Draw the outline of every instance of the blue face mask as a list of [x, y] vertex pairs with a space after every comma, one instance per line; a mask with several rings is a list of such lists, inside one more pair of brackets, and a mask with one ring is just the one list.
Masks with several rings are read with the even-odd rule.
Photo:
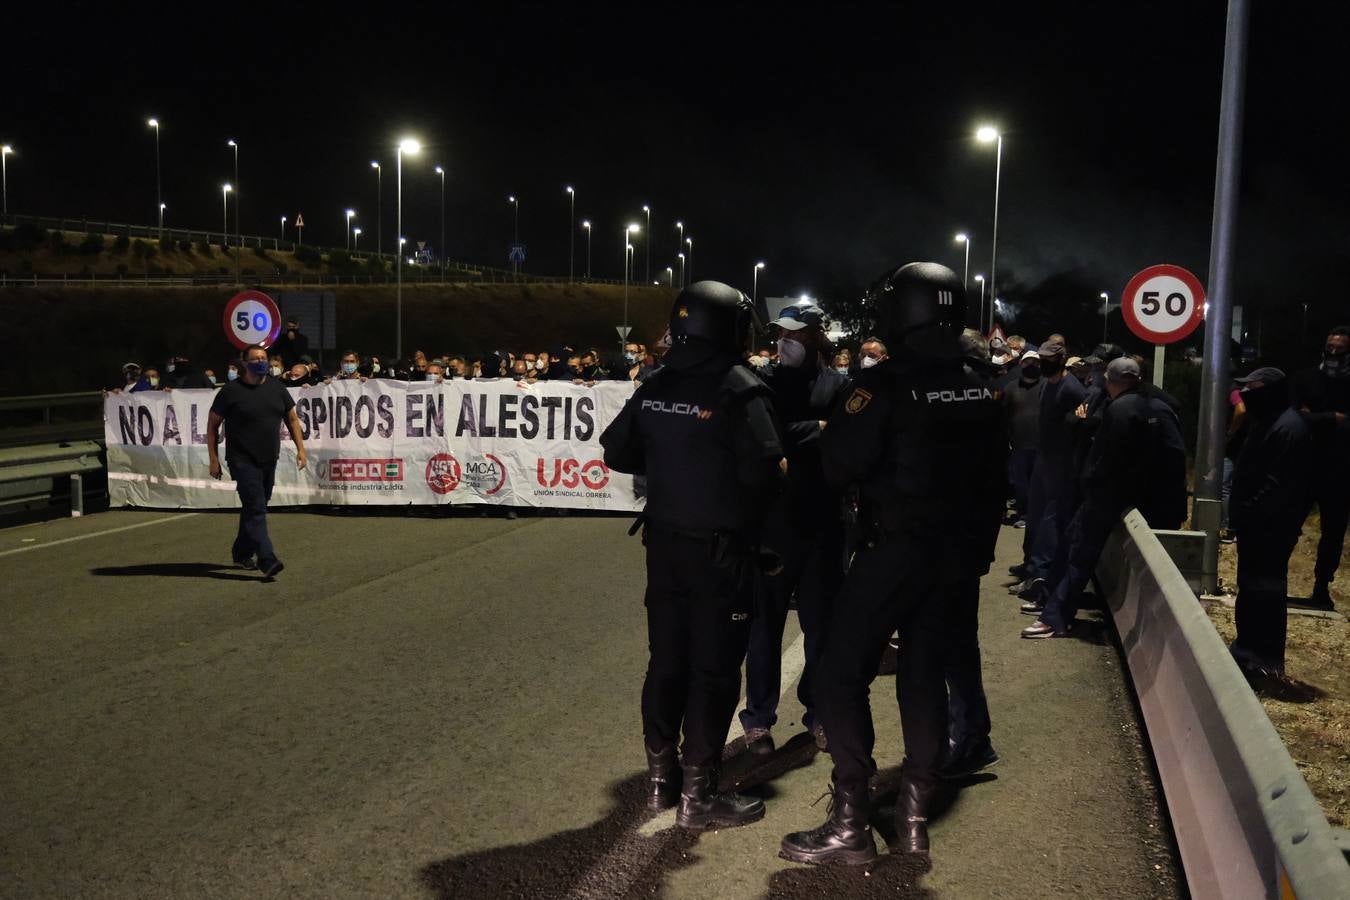
[[270, 367], [268, 360], [254, 360], [246, 363], [248, 371], [256, 377], [267, 376]]
[[236, 380], [238, 376], [237, 370], [233, 369], [229, 369], [227, 372], [227, 380], [232, 382]]
[[342, 365], [342, 371], [344, 375], [350, 375], [355, 373], [357, 369], [357, 363], [343, 363]]
[[637, 359], [636, 355], [632, 353], [625, 353], [624, 356], [625, 361], [630, 365], [636, 363]]

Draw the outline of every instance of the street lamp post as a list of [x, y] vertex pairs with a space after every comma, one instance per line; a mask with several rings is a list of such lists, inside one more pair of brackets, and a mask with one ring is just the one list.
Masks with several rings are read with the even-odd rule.
[[629, 271], [629, 254], [634, 250], [630, 241], [630, 235], [640, 232], [640, 227], [635, 223], [631, 223], [625, 227], [623, 234], [624, 248], [624, 308], [623, 325], [625, 329], [625, 338], [628, 325], [628, 293]]
[[[993, 234], [991, 248], [990, 293], [991, 298], [996, 297], [996, 268], [998, 225], [999, 202], [1001, 175], [1001, 163], [1003, 136], [996, 128], [987, 125], [978, 129], [976, 137], [982, 143], [996, 142], [996, 172], [994, 206]], [[992, 309], [990, 322], [992, 330]]]
[[687, 248], [687, 277], [692, 281], [693, 273], [693, 244], [692, 237], [685, 238], [685, 244]]
[[223, 209], [222, 232], [222, 245], [228, 250], [228, 232], [227, 228], [228, 218], [228, 196], [233, 187], [228, 183], [222, 184], [222, 205]]
[[150, 118], [147, 122], [148, 126], [155, 129], [156, 168], [157, 202], [159, 209], [159, 223], [158, 227], [159, 237], [163, 238], [163, 206], [160, 156], [160, 124], [156, 118]]
[[0, 149], [0, 190], [3, 194], [3, 215], [7, 216], [8, 212], [7, 201], [7, 156], [15, 152], [10, 145], [3, 145]]
[[1107, 340], [1107, 334], [1109, 315], [1109, 296], [1107, 292], [1101, 292], [1099, 296], [1103, 301], [1103, 334], [1102, 343], [1105, 344]]
[[651, 210], [649, 205], [644, 204], [642, 208], [646, 215], [646, 260], [645, 281], [651, 281], [651, 236], [652, 232], [651, 227]]
[[680, 280], [682, 288], [686, 285], [685, 277], [686, 273], [686, 258], [685, 253], [681, 252], [676, 255], [680, 266]]
[[765, 263], [761, 261], [754, 264], [753, 271], [752, 304], [757, 307], [757, 288], [759, 272], [765, 268]]
[[167, 208], [166, 204], [162, 203], [160, 205], [160, 219], [161, 223], [163, 222]]
[[382, 192], [381, 188], [382, 174], [382, 168], [378, 161], [371, 161], [370, 165], [377, 173], [377, 236], [376, 253], [379, 257], [382, 252]]
[[565, 190], [569, 197], [570, 208], [569, 215], [569, 283], [574, 282], [574, 257], [575, 229], [570, 227], [570, 223], [575, 221], [575, 189], [571, 186], [567, 186]]
[[955, 236], [955, 241], [965, 245], [965, 259], [963, 277], [963, 288], [968, 288], [969, 276], [969, 264], [970, 246], [971, 242], [969, 236], [965, 233], [960, 233]]
[[234, 174], [233, 191], [235, 196], [236, 216], [236, 247], [242, 247], [242, 240], [240, 220], [239, 171], [239, 150], [237, 141], [233, 139], [228, 139], [227, 146], [233, 149], [234, 165]]
[[359, 250], [359, 237], [362, 232], [361, 227], [357, 227], [352, 230], [353, 238], [353, 252], [355, 255]]
[[[684, 226], [682, 221], [677, 221], [675, 225], [679, 233], [679, 237], [676, 251], [682, 253], [684, 245]], [[681, 287], [684, 288], [684, 277], [685, 269], [683, 263], [681, 266]]]
[[592, 242], [592, 223], [588, 220], [583, 220], [581, 225], [585, 230], [587, 234], [587, 249], [586, 280], [589, 282], [591, 278]]
[[674, 274], [673, 267], [669, 266], [664, 268], [668, 278], [668, 287], [673, 288]]
[[436, 165], [434, 172], [440, 176], [440, 213], [441, 235], [440, 253], [441, 265], [441, 281], [445, 281], [445, 264], [447, 256], [447, 251], [445, 241], [445, 169], [440, 165]]
[[980, 285], [980, 329], [983, 330], [984, 326], [985, 275], [978, 274], [973, 277]]
[[515, 249], [519, 244], [519, 201], [514, 195], [510, 195], [507, 200], [513, 207], [513, 235], [511, 260], [512, 264], [512, 271], [519, 274], [519, 263], [515, 258]]
[[285, 229], [285, 225], [287, 220], [287, 216], [280, 216], [280, 242], [284, 243], [285, 239], [284, 237]]
[[397, 233], [396, 288], [396, 358], [402, 359], [401, 281], [401, 267], [403, 255], [403, 241], [401, 211], [401, 163], [403, 154], [416, 155], [421, 150], [419, 142], [411, 138], [405, 138], [399, 142], [396, 152], [397, 208], [396, 229]]
[[351, 220], [356, 214], [354, 209], [347, 209], [345, 213], [346, 248], [349, 253], [351, 249]]

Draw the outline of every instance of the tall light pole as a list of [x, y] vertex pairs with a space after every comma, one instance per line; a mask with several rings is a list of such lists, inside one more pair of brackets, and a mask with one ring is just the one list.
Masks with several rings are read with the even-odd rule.
[[625, 227], [623, 234], [624, 250], [624, 310], [623, 325], [625, 329], [625, 340], [627, 335], [628, 321], [628, 298], [629, 264], [629, 255], [633, 248], [630, 242], [630, 235], [638, 233], [641, 228], [635, 223], [631, 223]]
[[512, 271], [519, 274], [519, 263], [515, 258], [515, 248], [519, 246], [519, 200], [513, 195], [508, 195], [508, 202], [513, 206], [513, 221], [512, 262]]
[[166, 214], [167, 205], [161, 202], [160, 207], [160, 221], [163, 222]]
[[381, 194], [382, 168], [378, 161], [371, 161], [370, 165], [377, 173], [377, 234], [376, 253], [378, 257], [382, 254], [382, 198]]
[[440, 177], [440, 217], [441, 231], [440, 254], [442, 283], [445, 279], [445, 264], [447, 253], [445, 242], [445, 169], [440, 165], [436, 165], [434, 170]]
[[586, 280], [589, 282], [591, 278], [592, 241], [592, 223], [588, 220], [582, 220], [581, 227], [586, 230], [587, 238], [587, 251]]
[[[676, 221], [675, 226], [679, 234], [677, 250], [683, 260], [684, 236], [684, 226], [682, 221]], [[684, 287], [685, 268], [683, 262], [681, 265], [681, 287]]]
[[686, 275], [686, 258], [685, 253], [681, 252], [676, 255], [680, 266], [680, 281], [682, 288], [686, 285], [685, 277]]
[[0, 183], [3, 194], [3, 214], [8, 215], [7, 200], [7, 157], [15, 152], [13, 148], [7, 144], [0, 147]]
[[353, 240], [353, 253], [359, 252], [359, 237], [362, 232], [361, 227], [357, 227], [352, 230]]
[[160, 124], [156, 118], [150, 118], [147, 122], [148, 126], [155, 129], [156, 180], [157, 188], [157, 206], [159, 210], [158, 230], [161, 240], [163, 236], [163, 207], [160, 156]]
[[765, 268], [765, 263], [761, 261], [754, 264], [753, 271], [752, 304], [757, 307], [757, 287], [759, 272]]
[[397, 196], [397, 218], [396, 223], [397, 237], [396, 284], [396, 358], [402, 359], [401, 283], [401, 266], [403, 255], [402, 247], [404, 239], [402, 231], [401, 208], [401, 164], [403, 154], [416, 155], [421, 151], [420, 143], [412, 138], [404, 138], [397, 146], [396, 154]]
[[692, 281], [693, 273], [692, 269], [693, 265], [693, 244], [692, 237], [687, 237], [684, 242], [687, 248], [687, 277]]
[[646, 250], [646, 262], [645, 281], [651, 281], [651, 236], [652, 232], [651, 227], [651, 210], [649, 205], [644, 204], [642, 209], [646, 215], [646, 238], [645, 242]]
[[673, 288], [674, 274], [673, 267], [669, 266], [664, 268], [668, 278], [668, 287]]
[[1107, 334], [1109, 314], [1109, 296], [1107, 292], [1101, 292], [1099, 296], [1103, 301], [1103, 334], [1102, 343], [1105, 344], [1107, 340]]
[[280, 240], [283, 244], [285, 239], [284, 237], [285, 229], [285, 225], [287, 220], [287, 216], [280, 216]]
[[979, 327], [983, 332], [984, 326], [984, 320], [985, 276], [982, 274], [977, 274], [973, 277], [980, 285], [980, 320]]
[[570, 224], [575, 221], [575, 189], [571, 186], [566, 186], [565, 191], [568, 195], [570, 204], [569, 217], [569, 283], [574, 282], [574, 256], [575, 230]]
[[[986, 125], [979, 128], [976, 134], [977, 139], [982, 143], [996, 142], [996, 171], [994, 205], [993, 233], [991, 249], [990, 290], [990, 298], [996, 297], [996, 266], [999, 202], [1001, 175], [1001, 163], [1003, 136], [997, 129], [992, 126]], [[990, 325], [992, 331], [992, 310], [991, 308]]]
[[228, 139], [227, 146], [233, 149], [234, 165], [234, 176], [233, 189], [235, 197], [236, 215], [236, 246], [242, 247], [242, 241], [240, 220], [239, 173], [239, 150], [237, 141], [233, 139]]
[[345, 212], [346, 249], [350, 252], [351, 248], [351, 231], [352, 227], [351, 223], [352, 219], [356, 215], [356, 211], [349, 208]]
[[954, 239], [956, 242], [965, 244], [965, 265], [963, 277], [963, 287], [968, 288], [969, 276], [970, 237], [965, 233], [958, 233]]
[[222, 201], [223, 209], [222, 232], [222, 244], [228, 249], [228, 242], [227, 238], [228, 232], [227, 228], [228, 218], [228, 196], [232, 189], [231, 184], [227, 183], [222, 185]]

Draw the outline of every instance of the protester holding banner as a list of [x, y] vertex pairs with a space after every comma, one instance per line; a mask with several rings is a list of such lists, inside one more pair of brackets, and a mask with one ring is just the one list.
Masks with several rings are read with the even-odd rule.
[[210, 409], [207, 441], [211, 477], [220, 480], [222, 476], [218, 447], [221, 424], [227, 428], [226, 461], [238, 492], [242, 507], [238, 532], [232, 550], [233, 562], [245, 568], [257, 567], [269, 579], [285, 568], [274, 552], [266, 527], [266, 505], [271, 496], [280, 449], [280, 425], [285, 420], [296, 447], [297, 467], [302, 470], [306, 467], [307, 459], [294, 400], [278, 378], [269, 377], [269, 361], [266, 349], [259, 345], [251, 345], [243, 352], [244, 370], [239, 379], [225, 386], [216, 395]]

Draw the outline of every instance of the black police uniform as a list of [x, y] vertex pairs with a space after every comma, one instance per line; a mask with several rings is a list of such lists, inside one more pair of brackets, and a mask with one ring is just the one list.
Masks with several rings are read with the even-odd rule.
[[746, 663], [746, 707], [738, 717], [746, 732], [756, 728], [770, 729], [776, 723], [781, 683], [781, 644], [790, 599], [795, 593], [799, 620], [805, 637], [804, 668], [798, 683], [798, 697], [805, 710], [803, 723], [810, 731], [816, 723], [813, 691], [835, 595], [844, 573], [844, 535], [841, 526], [841, 498], [825, 481], [820, 455], [821, 422], [827, 420], [848, 383], [848, 378], [814, 360], [796, 368], [779, 365], [761, 373], [773, 392], [774, 406], [783, 431], [788, 468], [788, 490], [761, 516], [764, 543], [783, 559], [782, 571], [760, 576], [760, 605], [752, 625]]
[[677, 296], [671, 323], [673, 345], [660, 372], [645, 380], [601, 437], [606, 464], [617, 471], [645, 475], [647, 500], [643, 515], [647, 562], [647, 605], [650, 657], [642, 694], [643, 727], [651, 780], [651, 807], [671, 806], [679, 779], [675, 749], [683, 730], [683, 787], [677, 821], [685, 827], [737, 826], [763, 816], [762, 801], [716, 794], [716, 771], [740, 689], [740, 664], [746, 650], [752, 607], [752, 573], [757, 561], [756, 524], [763, 506], [778, 487], [783, 450], [765, 385], [738, 361], [750, 320], [750, 303], [739, 291], [715, 282], [698, 282]]
[[901, 633], [896, 682], [906, 752], [896, 816], [901, 848], [914, 852], [927, 851], [926, 817], [947, 743], [947, 699], [942, 663], [950, 625], [944, 598], [955, 581], [988, 570], [988, 536], [1000, 519], [1006, 442], [1001, 440], [1001, 409], [994, 390], [963, 369], [958, 337], [966, 306], [961, 279], [943, 265], [916, 262], [891, 272], [874, 291], [880, 334], [895, 355], [860, 374], [824, 431], [821, 450], [826, 474], [837, 487], [858, 486], [870, 535], [855, 555], [836, 602], [816, 696], [834, 764], [834, 802], [828, 822], [813, 831], [790, 834], [781, 843], [784, 857], [810, 863], [864, 863], [877, 854], [869, 826], [868, 783], [876, 768], [872, 755], [874, 736], [868, 691], [891, 633]]

